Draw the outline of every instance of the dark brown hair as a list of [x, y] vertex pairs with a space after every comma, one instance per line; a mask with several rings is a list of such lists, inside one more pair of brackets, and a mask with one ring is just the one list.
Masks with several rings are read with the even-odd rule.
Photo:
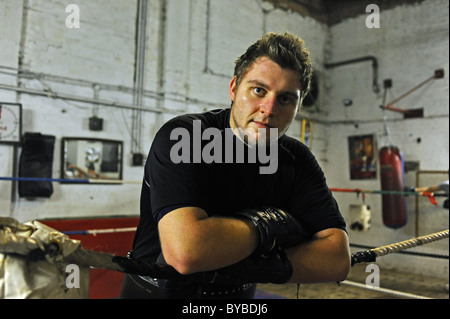
[[235, 67], [234, 74], [236, 77], [236, 86], [239, 86], [242, 79], [256, 60], [261, 57], [267, 57], [282, 67], [291, 69], [297, 72], [301, 86], [301, 101], [306, 96], [309, 90], [312, 76], [312, 69], [310, 57], [308, 50], [304, 46], [304, 41], [295, 35], [288, 33], [281, 34], [273, 33], [268, 33], [259, 40], [250, 46], [245, 53], [238, 58], [235, 62]]

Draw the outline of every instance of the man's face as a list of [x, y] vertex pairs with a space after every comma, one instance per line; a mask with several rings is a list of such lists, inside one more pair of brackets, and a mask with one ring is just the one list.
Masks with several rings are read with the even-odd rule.
[[[248, 144], [255, 144], [262, 141], [258, 139], [265, 136], [265, 142], [268, 142], [270, 137], [269, 129], [274, 128], [278, 129], [278, 134], [277, 138], [282, 136], [287, 130], [294, 118], [300, 105], [301, 85], [296, 72], [294, 70], [281, 68], [278, 64], [266, 57], [258, 58], [243, 78], [239, 86], [236, 86], [236, 76], [231, 80], [229, 94], [233, 103], [231, 110], [230, 125], [237, 136], [242, 137], [237, 133], [240, 131], [245, 133]], [[264, 136], [261, 131], [266, 131]]]

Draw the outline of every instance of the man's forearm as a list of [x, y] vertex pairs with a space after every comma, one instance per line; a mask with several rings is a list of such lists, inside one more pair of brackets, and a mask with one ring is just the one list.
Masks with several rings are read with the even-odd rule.
[[316, 234], [312, 240], [298, 246], [291, 248], [285, 250], [288, 258], [291, 262], [293, 266], [293, 274], [290, 280], [291, 283], [311, 283], [340, 281], [345, 280], [350, 269], [350, 254], [347, 234], [343, 230], [337, 229], [327, 229]]
[[258, 244], [258, 239], [255, 227], [250, 221], [232, 218], [218, 217], [210, 217], [201, 209], [194, 207], [185, 207], [167, 214], [160, 222], [159, 227], [162, 250], [167, 263], [183, 274], [188, 274], [192, 273], [212, 270], [225, 267], [233, 264], [247, 257], [254, 251]]

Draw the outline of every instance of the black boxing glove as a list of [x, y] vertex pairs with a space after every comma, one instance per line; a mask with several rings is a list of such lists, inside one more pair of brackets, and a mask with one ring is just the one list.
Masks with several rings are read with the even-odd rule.
[[277, 208], [266, 207], [259, 209], [248, 209], [232, 215], [239, 218], [248, 218], [254, 223], [259, 233], [259, 245], [253, 254], [257, 255], [261, 255], [271, 251], [274, 247], [279, 246], [285, 248], [294, 246], [310, 239], [311, 237], [297, 221], [295, 218], [286, 212]]
[[111, 260], [121, 268], [120, 271], [127, 273], [150, 277], [153, 279], [157, 279], [159, 290], [159, 298], [164, 299], [197, 299], [200, 295], [199, 285], [188, 275], [182, 275], [174, 268], [166, 263], [161, 252], [156, 263], [150, 263], [134, 259], [130, 257], [114, 256]]
[[181, 275], [174, 268], [166, 264], [160, 263], [149, 263], [144, 261], [138, 260], [129, 257], [117, 256], [112, 257], [112, 261], [120, 267], [119, 271], [132, 274], [147, 276], [154, 278], [175, 278]]
[[123, 272], [147, 276], [157, 278], [162, 298], [197, 298], [199, 295], [199, 287], [203, 284], [215, 284], [238, 285], [253, 283], [271, 283], [280, 284], [288, 282], [291, 277], [293, 272], [293, 268], [291, 263], [282, 249], [277, 246], [269, 252], [263, 255], [253, 255], [235, 264], [222, 268], [216, 270], [196, 273], [188, 275], [183, 275], [178, 272], [171, 266], [165, 263], [161, 254], [156, 263], [151, 264], [141, 261], [137, 261], [127, 257], [116, 256], [112, 259], [123, 268]]
[[[169, 278], [159, 278], [157, 279], [159, 290], [159, 298], [164, 299], [196, 299], [200, 298], [201, 292], [199, 283], [196, 282], [192, 276], [186, 275], [182, 275], [177, 272], [177, 274], [172, 276]], [[157, 260], [157, 263], [166, 267], [175, 270], [175, 269], [168, 265], [165, 260], [161, 252]]]
[[292, 276], [293, 268], [291, 263], [282, 249], [277, 246], [269, 252], [263, 255], [252, 255], [245, 259], [235, 264], [212, 271], [198, 273], [190, 275], [196, 282], [207, 284], [225, 284], [238, 285], [254, 283], [267, 283], [282, 284], [287, 283]]

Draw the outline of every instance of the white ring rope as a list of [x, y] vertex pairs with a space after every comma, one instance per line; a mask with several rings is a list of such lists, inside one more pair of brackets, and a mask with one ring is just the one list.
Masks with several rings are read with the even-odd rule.
[[430, 234], [392, 244], [379, 247], [371, 250], [376, 254], [377, 257], [384, 256], [388, 254], [397, 252], [406, 249], [426, 244], [443, 239], [448, 238], [449, 236], [449, 229], [443, 231]]
[[436, 241], [444, 239], [449, 237], [449, 229], [442, 231], [422, 236], [399, 242], [375, 248], [365, 251], [358, 252], [352, 255], [352, 266], [357, 263], [364, 262], [372, 262], [376, 260], [376, 258], [407, 249], [426, 244]]
[[345, 281], [340, 282], [340, 284], [344, 284], [355, 287], [376, 291], [381, 293], [385, 293], [401, 297], [404, 297], [412, 299], [434, 299], [429, 297], [417, 295], [416, 294], [408, 293], [390, 289], [373, 286], [347, 280], [343, 280]]

